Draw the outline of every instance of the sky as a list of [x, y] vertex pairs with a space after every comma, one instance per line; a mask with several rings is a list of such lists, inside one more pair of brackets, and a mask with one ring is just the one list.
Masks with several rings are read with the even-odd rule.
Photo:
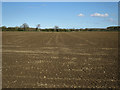
[[61, 28], [105, 28], [109, 26], [114, 26], [118, 25], [118, 3], [116, 2], [3, 2], [2, 5], [2, 26], [12, 27], [16, 26], [20, 26], [24, 23], [26, 23], [31, 27], [36, 27], [37, 23], [41, 25], [41, 28], [52, 28], [56, 25], [60, 27]]
[[119, 0], [0, 0], [3, 2], [119, 2]]

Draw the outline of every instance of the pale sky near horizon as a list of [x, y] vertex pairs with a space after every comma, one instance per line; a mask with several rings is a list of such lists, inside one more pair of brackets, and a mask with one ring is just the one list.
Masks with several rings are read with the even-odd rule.
[[120, 0], [0, 0], [0, 1], [5, 2], [119, 2]]
[[61, 28], [105, 28], [109, 26], [114, 26], [118, 25], [118, 3], [116, 2], [3, 2], [2, 5], [2, 23], [3, 27], [4, 25], [8, 27], [19, 26], [23, 24], [23, 23], [27, 23], [30, 27], [36, 27], [37, 24], [41, 24], [41, 28], [51, 28], [55, 26], [56, 25], [60, 27]]

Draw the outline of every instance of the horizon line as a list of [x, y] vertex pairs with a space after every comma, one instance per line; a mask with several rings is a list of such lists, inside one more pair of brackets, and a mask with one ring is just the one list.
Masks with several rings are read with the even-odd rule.
[[[90, 27], [80, 28], [70, 27], [72, 28], [60, 27], [58, 25], [59, 29], [84, 29], [89, 28], [87, 29], [91, 28], [90, 29], [94, 28], [92, 29], [96, 28], [100, 29], [100, 28], [104, 29], [108, 27], [120, 27], [120, 25], [113, 25], [115, 26], [110, 25], [112, 26], [102, 27]], [[19, 26], [8, 26], [2, 25], [4, 26], [0, 26], [1, 27], [6, 26], [4, 27], [10, 28], [21, 27]], [[55, 27], [46, 27], [42, 28], [40, 27], [42, 29], [53, 29]], [[29, 25], [29, 28], [37, 28], [35, 27], [30, 27]], [[56, 26], [56, 25], [55, 24], [55, 26]]]

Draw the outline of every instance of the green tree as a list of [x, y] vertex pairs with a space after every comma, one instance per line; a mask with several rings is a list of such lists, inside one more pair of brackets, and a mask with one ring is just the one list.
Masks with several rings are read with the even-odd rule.
[[30, 26], [26, 23], [25, 23], [21, 25], [21, 29], [22, 28], [25, 30], [23, 31], [27, 31], [27, 30], [29, 27]]
[[38, 31], [40, 27], [40, 25], [39, 23], [36, 27], [36, 31]]
[[4, 31], [8, 28], [6, 26], [2, 26], [2, 31]]
[[54, 27], [54, 31], [57, 31], [57, 33], [59, 28], [60, 27], [56, 26]]

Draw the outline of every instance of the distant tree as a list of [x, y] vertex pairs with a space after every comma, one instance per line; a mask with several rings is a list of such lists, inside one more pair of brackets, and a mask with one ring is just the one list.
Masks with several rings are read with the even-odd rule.
[[15, 30], [18, 30], [20, 28], [17, 26], [16, 25]]
[[4, 31], [8, 28], [6, 26], [2, 26], [2, 31]]
[[107, 27], [107, 30], [111, 31], [109, 30], [113, 31], [111, 30], [116, 31], [120, 31], [120, 26], [109, 26], [111, 27]]
[[6, 26], [2, 26], [2, 28], [8, 28]]
[[27, 23], [23, 23], [25, 24], [21, 25], [21, 28], [25, 29], [23, 30], [26, 31], [29, 27]]
[[9, 27], [8, 26], [7, 31], [16, 31], [15, 27]]
[[39, 29], [40, 25], [39, 23], [36, 27], [36, 31]]
[[56, 26], [54, 27], [54, 31], [57, 31], [57, 33], [59, 28], [60, 27]]

